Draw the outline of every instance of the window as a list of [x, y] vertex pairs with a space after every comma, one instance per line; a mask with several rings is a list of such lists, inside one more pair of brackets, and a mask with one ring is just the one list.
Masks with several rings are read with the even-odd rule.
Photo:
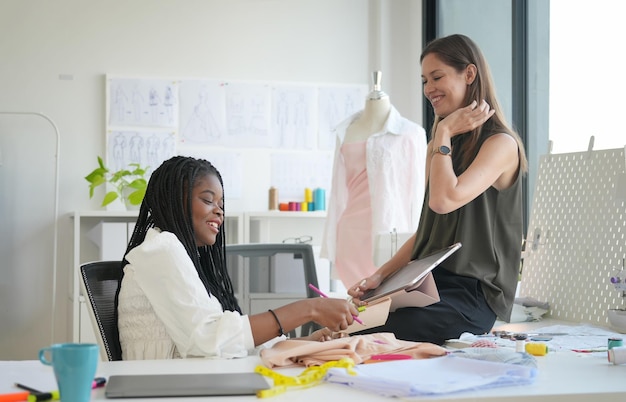
[[[549, 43], [546, 39], [549, 33], [550, 2], [542, 0], [475, 0], [471, 1], [459, 0], [423, 0], [424, 36], [425, 43], [435, 38], [455, 33], [465, 34], [473, 39], [481, 48], [490, 65], [493, 74], [498, 96], [508, 121], [518, 132], [525, 144], [529, 163], [529, 172], [524, 182], [524, 228], [526, 232], [539, 156], [548, 152], [548, 99]], [[425, 102], [423, 119], [425, 127], [431, 127], [433, 119], [432, 112], [429, 104]]]
[[608, 0], [596, 0], [592, 3], [581, 0], [550, 0], [550, 43], [549, 106], [550, 110], [549, 129], [549, 137], [553, 144], [552, 153], [582, 152], [587, 150], [590, 137], [594, 136], [594, 149], [607, 149], [624, 147], [626, 143], [626, 128], [621, 122], [621, 117], [625, 111], [625, 105], [621, 98], [626, 92], [626, 81], [623, 75], [623, 69], [625, 58], [623, 52], [623, 41], [626, 36], [626, 25], [624, 21], [625, 3]]

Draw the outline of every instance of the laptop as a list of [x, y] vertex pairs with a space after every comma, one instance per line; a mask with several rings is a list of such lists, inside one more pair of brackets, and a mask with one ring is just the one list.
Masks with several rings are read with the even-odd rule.
[[257, 391], [272, 388], [263, 376], [257, 373], [203, 373], [201, 374], [158, 374], [136, 375], [111, 375], [106, 383], [105, 394], [106, 398], [134, 398], [204, 396], [256, 395]]
[[405, 266], [386, 278], [377, 288], [368, 290], [363, 295], [360, 299], [371, 304], [383, 298], [405, 293], [415, 290], [420, 286], [422, 280], [436, 267], [461, 247], [461, 243], [456, 243], [446, 248], [419, 259], [411, 261]]

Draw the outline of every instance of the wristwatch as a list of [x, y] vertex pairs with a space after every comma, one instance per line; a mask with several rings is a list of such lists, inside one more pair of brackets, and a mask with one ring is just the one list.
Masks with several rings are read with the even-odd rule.
[[451, 156], [451, 150], [448, 146], [442, 145], [443, 146], [438, 147], [433, 150], [433, 154], [440, 154], [446, 156]]

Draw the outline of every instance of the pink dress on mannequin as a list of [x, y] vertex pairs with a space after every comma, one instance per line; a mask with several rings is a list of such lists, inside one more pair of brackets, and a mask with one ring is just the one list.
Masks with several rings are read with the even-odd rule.
[[369, 186], [366, 165], [366, 140], [356, 142], [346, 142], [341, 145], [341, 152], [345, 161], [346, 169], [346, 186], [348, 197], [347, 203], [350, 207], [345, 210], [339, 219], [337, 227], [337, 243], [336, 266], [339, 279], [347, 286], [358, 282], [369, 272], [374, 272], [376, 268], [372, 259], [372, 243], [371, 239], [372, 223], [371, 198], [369, 192]]

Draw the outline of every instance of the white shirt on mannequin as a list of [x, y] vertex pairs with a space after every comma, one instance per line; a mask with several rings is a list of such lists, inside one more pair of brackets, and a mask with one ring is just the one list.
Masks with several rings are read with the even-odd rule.
[[[345, 120], [336, 127], [337, 141], [333, 169], [332, 185], [329, 198], [328, 209], [321, 251], [321, 257], [329, 259], [335, 268], [336, 258], [337, 224], [347, 207], [348, 191], [346, 185], [346, 169], [345, 162], [341, 154], [341, 145], [345, 142], [366, 141], [366, 161], [372, 209], [372, 228], [371, 239], [373, 252], [377, 236], [382, 234], [387, 235], [391, 232], [414, 232], [417, 228], [421, 211], [425, 186], [426, 136], [423, 127], [401, 116], [391, 104], [388, 97], [384, 96], [377, 99], [367, 99], [364, 109]], [[338, 279], [337, 272], [333, 268], [332, 279]]]

